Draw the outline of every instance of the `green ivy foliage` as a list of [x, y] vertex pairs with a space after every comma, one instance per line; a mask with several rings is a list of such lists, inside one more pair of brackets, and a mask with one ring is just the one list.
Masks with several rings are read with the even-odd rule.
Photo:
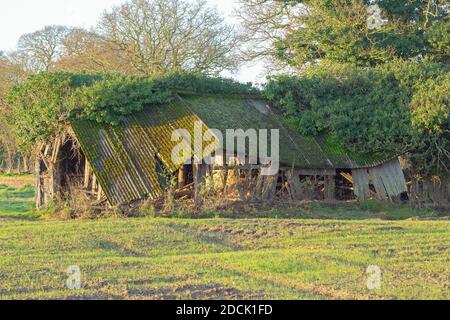
[[7, 94], [6, 99], [11, 108], [11, 116], [10, 120], [15, 132], [17, 143], [20, 148], [31, 151], [36, 142], [45, 140], [50, 135], [59, 132], [63, 126], [71, 109], [70, 102], [70, 98], [74, 89], [86, 85], [90, 85], [99, 79], [99, 76], [90, 76], [78, 74], [55, 73], [51, 74], [43, 73], [31, 76], [28, 80], [21, 84], [12, 88]]
[[70, 109], [72, 112], [71, 118], [75, 116], [79, 119], [83, 119], [92, 120], [101, 123], [107, 123], [116, 126], [120, 124], [124, 117], [133, 113], [142, 111], [145, 106], [153, 104], [160, 104], [168, 101], [172, 98], [172, 94], [169, 89], [165, 88], [158, 89], [154, 87], [154, 83], [150, 78], [113, 75], [94, 83], [90, 86], [85, 86], [75, 89], [70, 98]]
[[279, 108], [285, 115], [290, 125], [304, 135], [313, 135], [330, 134], [351, 151], [364, 154], [402, 155], [409, 160], [415, 173], [428, 176], [433, 175], [449, 175], [450, 165], [449, 108], [450, 83], [448, 66], [427, 62], [398, 61], [373, 68], [358, 68], [347, 65], [326, 64], [319, 68], [311, 68], [305, 71], [301, 77], [281, 76], [271, 79], [262, 94]]
[[119, 125], [126, 116], [143, 110], [146, 106], [170, 102], [174, 97], [174, 93], [212, 93], [235, 94], [255, 94], [259, 92], [250, 84], [242, 84], [226, 78], [210, 78], [201, 74], [183, 73], [173, 73], [158, 77], [129, 76], [117, 74], [96, 74], [50, 73], [46, 72], [30, 76], [25, 82], [12, 88], [7, 95], [7, 101], [12, 110], [12, 122], [18, 142], [22, 149], [30, 150], [38, 141], [45, 141], [49, 137], [61, 131], [72, 119], [86, 119], [115, 126]]
[[[395, 61], [395, 59], [414, 59], [418, 57], [427, 57], [441, 63], [447, 63], [449, 59], [449, 14], [446, 0], [423, 1], [419, 0], [385, 0], [381, 1], [365, 0], [290, 0], [285, 2], [285, 6], [295, 6], [301, 3], [307, 8], [308, 14], [300, 15], [293, 14], [294, 18], [289, 28], [283, 29], [285, 36], [273, 44], [276, 58], [298, 69], [309, 63], [315, 64], [318, 60], [327, 60], [336, 63], [347, 63], [363, 67], [374, 66]], [[375, 4], [381, 9], [381, 17], [384, 21], [383, 25], [377, 28], [368, 28], [368, 6]]]
[[250, 83], [242, 84], [244, 83], [237, 82], [232, 79], [219, 77], [209, 77], [201, 74], [195, 73], [176, 72], [154, 78], [153, 79], [155, 88], [162, 89], [170, 88], [170, 90], [175, 92], [202, 93], [229, 94], [259, 94], [259, 90]]

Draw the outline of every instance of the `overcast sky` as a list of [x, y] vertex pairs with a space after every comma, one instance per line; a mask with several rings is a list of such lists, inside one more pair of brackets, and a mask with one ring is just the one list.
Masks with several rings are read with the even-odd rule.
[[[127, 1], [125, 0], [0, 0], [0, 50], [6, 51], [15, 50], [19, 37], [23, 34], [35, 31], [49, 25], [62, 25], [89, 28], [95, 25], [103, 11]], [[240, 81], [247, 82], [247, 81], [260, 82], [263, 68], [261, 64], [254, 66], [249, 66], [243, 67], [237, 75], [226, 75], [232, 76]], [[216, 7], [228, 17], [229, 21], [233, 21], [232, 16], [233, 7], [236, 6], [233, 0], [207, 0], [211, 5]]]

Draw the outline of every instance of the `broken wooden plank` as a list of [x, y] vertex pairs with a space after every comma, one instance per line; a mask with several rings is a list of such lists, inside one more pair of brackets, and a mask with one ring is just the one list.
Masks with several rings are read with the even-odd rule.
[[360, 203], [365, 203], [367, 202], [370, 195], [369, 179], [369, 175], [368, 174], [367, 169], [355, 169], [353, 170], [352, 171], [352, 178], [353, 182], [354, 190], [353, 190], [357, 198]]

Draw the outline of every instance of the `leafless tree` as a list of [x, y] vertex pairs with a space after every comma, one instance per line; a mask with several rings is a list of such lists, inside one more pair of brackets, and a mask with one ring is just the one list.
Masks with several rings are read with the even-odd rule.
[[131, 0], [131, 1], [104, 14], [98, 28], [102, 37], [110, 43], [112, 51], [124, 56], [126, 61], [134, 72], [142, 74], [155, 74], [178, 70], [187, 70], [213, 74], [225, 70], [233, 70], [240, 63], [234, 54], [240, 43], [240, 38], [234, 27], [228, 25], [215, 9], [208, 7], [204, 0], [197, 0], [193, 2], [182, 0]]
[[55, 65], [55, 69], [60, 70], [74, 72], [86, 71], [87, 72], [106, 72], [110, 71], [126, 73], [130, 73], [131, 71], [123, 53], [113, 49], [109, 41], [105, 39], [94, 31], [89, 31], [77, 28], [70, 30], [63, 42], [64, 48], [64, 52], [59, 58]]
[[70, 31], [69, 28], [62, 26], [48, 26], [41, 30], [21, 36], [18, 43], [18, 50], [17, 55], [26, 63], [25, 67], [29, 70], [34, 72], [39, 71], [47, 71], [53, 68], [57, 60], [62, 54], [64, 50], [64, 40]]
[[260, 60], [264, 60], [270, 63], [275, 70], [285, 67], [277, 64], [275, 57], [277, 53], [276, 48], [276, 43], [281, 43], [290, 32], [295, 28], [301, 27], [301, 17], [307, 13], [307, 9], [300, 1], [294, 0], [239, 0], [239, 9], [235, 10], [235, 14], [241, 22], [245, 31], [245, 36], [242, 57], [249, 61]]
[[18, 83], [26, 78], [30, 74], [25, 71], [22, 64], [17, 58], [14, 52], [8, 55], [4, 54], [0, 55], [0, 111], [7, 108], [7, 104], [4, 100], [5, 95], [12, 86]]

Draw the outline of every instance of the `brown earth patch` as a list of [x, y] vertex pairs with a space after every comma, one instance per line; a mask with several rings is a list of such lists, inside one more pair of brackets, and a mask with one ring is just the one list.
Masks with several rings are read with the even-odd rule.
[[32, 176], [25, 175], [23, 176], [0, 176], [0, 185], [5, 185], [10, 188], [21, 188], [28, 185], [34, 185], [34, 177]]

